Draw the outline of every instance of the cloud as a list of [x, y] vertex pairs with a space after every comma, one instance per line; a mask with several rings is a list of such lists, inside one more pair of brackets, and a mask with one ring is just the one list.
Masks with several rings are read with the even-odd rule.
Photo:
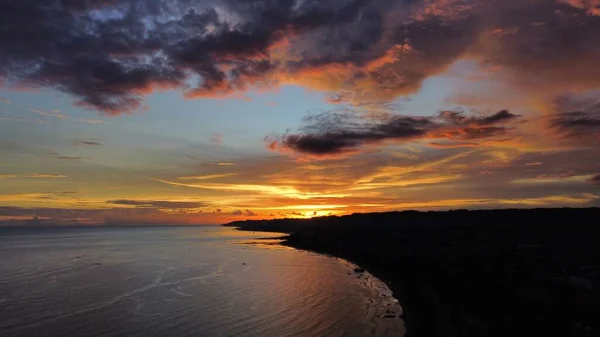
[[86, 140], [78, 140], [77, 139], [76, 144], [81, 145], [101, 146], [102, 144], [98, 142], [94, 141]]
[[54, 179], [67, 178], [67, 176], [66, 175], [56, 174], [28, 174], [24, 175], [10, 174], [0, 174], [0, 179], [8, 179], [27, 178], [50, 179]]
[[582, 9], [586, 10], [587, 14], [592, 15], [600, 16], [600, 0], [558, 0], [558, 2], [560, 2], [568, 4], [573, 7]]
[[567, 172], [567, 173], [552, 175], [541, 175], [535, 178], [531, 178], [519, 179], [512, 181], [512, 183], [519, 184], [535, 184], [533, 185], [549, 184], [586, 183], [593, 180], [593, 175], [573, 175], [573, 172]]
[[8, 206], [0, 206], [0, 223], [3, 225], [29, 225], [34, 224], [38, 225], [42, 224], [46, 225], [101, 224], [121, 225], [136, 224], [190, 224], [207, 223], [204, 221], [217, 222], [217, 218], [211, 218], [209, 214], [186, 209], [166, 209], [150, 207], [122, 207], [108, 208], [104, 207], [92, 208], [31, 208]]
[[83, 157], [77, 156], [66, 156], [54, 151], [51, 151], [50, 154], [51, 155], [56, 158], [58, 159], [67, 160], [78, 160], [82, 158]]
[[209, 140], [212, 144], [217, 145], [221, 145], [223, 141], [223, 135], [219, 133], [213, 133], [210, 139]]
[[272, 134], [264, 138], [268, 148], [278, 151], [305, 154], [318, 157], [339, 156], [357, 152], [362, 146], [387, 142], [408, 142], [427, 138], [436, 139], [442, 138], [453, 141], [462, 141], [454, 143], [446, 143], [434, 142], [430, 144], [434, 147], [471, 147], [479, 145], [471, 141], [492, 138], [506, 134], [510, 128], [503, 125], [519, 117], [505, 110], [490, 115], [468, 116], [459, 111], [443, 111], [433, 117], [412, 117], [393, 115], [385, 115], [377, 117], [374, 121], [363, 121], [361, 117], [347, 112], [335, 113], [325, 113], [305, 118], [305, 124], [300, 133]]
[[46, 178], [53, 179], [60, 178], [64, 178], [68, 177], [66, 175], [56, 174], [28, 174], [30, 175], [25, 175], [25, 177], [30, 178]]
[[119, 1], [54, 2], [50, 4], [45, 0], [31, 0], [24, 3], [4, 2], [0, 7], [0, 20], [12, 29], [0, 32], [0, 39], [5, 47], [0, 51], [0, 75], [8, 87], [49, 87], [72, 95], [77, 105], [98, 110], [110, 115], [144, 110], [143, 96], [155, 90], [178, 89], [188, 98], [232, 95], [256, 87], [271, 87], [283, 84], [299, 84], [338, 95], [337, 102], [368, 103], [391, 100], [398, 96], [414, 93], [428, 77], [441, 73], [458, 59], [468, 58], [507, 69], [504, 77], [519, 86], [545, 92], [594, 87], [600, 84], [600, 71], [595, 65], [600, 53], [597, 38], [600, 28], [597, 0], [540, 0], [536, 1], [440, 0], [408, 1], [375, 0], [305, 1], [235, 0], [194, 2], [189, 0]]
[[458, 148], [471, 147], [475, 147], [479, 146], [479, 144], [474, 142], [430, 142], [428, 145], [431, 147], [441, 149], [449, 149]]
[[132, 200], [122, 199], [120, 200], [109, 200], [105, 202], [108, 204], [120, 205], [129, 206], [133, 206], [141, 208], [148, 208], [171, 209], [188, 209], [199, 208], [209, 206], [209, 204], [204, 202], [173, 201], [167, 201], [145, 200]]
[[594, 184], [599, 185], [600, 185], [600, 174], [595, 174], [597, 175], [592, 176], [589, 181]]
[[244, 214], [243, 213], [241, 210], [236, 210], [232, 212], [232, 215], [236, 216], [240, 216]]
[[22, 122], [36, 124], [42, 124], [43, 122], [42, 120], [34, 119], [20, 118], [4, 117], [0, 117], [0, 121], [1, 120], [16, 122]]
[[551, 127], [557, 131], [561, 135], [565, 137], [572, 138], [583, 137], [600, 133], [600, 111], [589, 112], [581, 111], [573, 111], [571, 112], [567, 112], [559, 113], [551, 117]]
[[102, 120], [92, 119], [72, 119], [75, 121], [83, 123], [92, 124], [104, 124], [106, 123]]
[[560, 97], [555, 100], [555, 112], [547, 116], [550, 129], [563, 138], [581, 140], [591, 140], [594, 142], [600, 139], [600, 101], [596, 95], [596, 91], [582, 96], [566, 96]]
[[198, 176], [192, 176], [180, 177], [177, 179], [182, 180], [209, 180], [227, 177], [234, 176], [237, 174], [235, 173], [230, 173], [226, 174], [214, 174]]
[[[238, 164], [231, 162], [210, 162], [209, 165], [224, 166], [235, 166]], [[201, 159], [193, 156], [187, 156], [188, 158], [196, 160], [200, 160]]]
[[196, 184], [175, 182], [158, 179], [152, 179], [156, 181], [173, 186], [195, 188], [219, 191], [244, 192], [251, 192], [261, 194], [282, 196], [289, 198], [305, 199], [318, 198], [340, 198], [348, 195], [347, 194], [339, 193], [303, 192], [292, 186], [268, 184], [266, 181], [264, 185], [258, 184], [245, 184], [223, 183], [200, 183]]
[[[0, 74], [14, 84], [29, 86], [50, 86], [75, 96], [77, 105], [97, 109], [109, 114], [137, 111], [142, 107], [141, 96], [154, 90], [164, 88], [182, 88], [188, 97], [200, 97], [246, 89], [251, 84], [261, 80], [276, 67], [276, 62], [265, 57], [269, 50], [280, 42], [286, 33], [295, 34], [329, 24], [336, 25], [355, 21], [361, 17], [366, 6], [362, 1], [348, 1], [324, 7], [310, 1], [298, 7], [291, 1], [278, 2], [266, 1], [251, 5], [242, 1], [210, 2], [203, 6], [186, 0], [146, 2], [128, 1], [94, 3], [95, 5], [74, 6], [63, 2], [50, 6], [43, 0], [34, 0], [24, 4], [3, 4], [0, 8], [2, 22], [10, 22], [12, 29], [0, 37], [4, 41], [22, 41], [11, 48], [4, 48], [0, 54]], [[198, 85], [190, 85], [189, 80], [196, 77], [200, 79]]]
[[35, 113], [44, 117], [53, 118], [61, 120], [69, 120], [83, 123], [92, 124], [104, 124], [104, 120], [91, 119], [71, 118], [67, 115], [57, 110], [53, 110], [49, 112], [37, 109], [30, 108], [29, 111]]
[[9, 100], [7, 99], [6, 99], [0, 97], [0, 103], [9, 104], [13, 103]]
[[422, 137], [426, 134], [428, 129], [434, 125], [432, 121], [426, 118], [417, 118], [401, 116], [390, 116], [385, 122], [367, 123], [362, 123], [346, 113], [326, 113], [309, 117], [304, 120], [309, 124], [304, 127], [304, 132], [296, 134], [270, 135], [265, 138], [268, 147], [272, 150], [290, 151], [318, 156], [338, 155], [357, 151], [358, 148], [366, 144], [383, 142], [387, 140], [406, 141]]
[[245, 213], [246, 216], [257, 216], [257, 214], [250, 210], [246, 210]]
[[30, 111], [45, 117], [49, 117], [58, 119], [63, 120], [67, 119], [68, 117], [67, 115], [63, 114], [56, 110], [54, 110], [50, 112], [44, 111], [37, 109], [30, 108], [29, 111]]
[[491, 115], [487, 116], [473, 116], [469, 117], [465, 116], [463, 112], [459, 111], [446, 110], [442, 111], [438, 114], [440, 118], [450, 123], [458, 125], [473, 125], [486, 126], [509, 121], [514, 119], [519, 116], [512, 114], [506, 110], [502, 110]]

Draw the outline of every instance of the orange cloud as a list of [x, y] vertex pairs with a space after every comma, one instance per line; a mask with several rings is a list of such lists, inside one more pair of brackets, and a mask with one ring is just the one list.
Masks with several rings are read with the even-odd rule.
[[586, 11], [589, 15], [593, 15], [600, 16], [600, 0], [558, 0], [558, 2], [567, 4], [573, 7], [586, 10]]

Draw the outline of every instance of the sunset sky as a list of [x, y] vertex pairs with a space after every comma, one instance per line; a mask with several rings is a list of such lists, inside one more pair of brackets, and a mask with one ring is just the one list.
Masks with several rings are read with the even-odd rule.
[[25, 0], [0, 2], [0, 224], [31, 224], [33, 217], [46, 224], [210, 224], [246, 219], [316, 216], [412, 209], [501, 208], [515, 207], [600, 206], [600, 0], [195, 0]]

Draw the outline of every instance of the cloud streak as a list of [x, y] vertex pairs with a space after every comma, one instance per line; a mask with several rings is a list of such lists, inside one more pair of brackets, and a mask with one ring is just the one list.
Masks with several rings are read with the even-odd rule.
[[102, 146], [101, 145], [103, 144], [98, 142], [89, 140], [78, 140], [77, 139], [76, 144], [81, 145]]
[[12, 174], [0, 174], [0, 179], [18, 179], [22, 178], [41, 179], [56, 179], [67, 178], [67, 176], [66, 175], [58, 174], [28, 174], [24, 175]]
[[170, 209], [192, 209], [206, 207], [210, 204], [203, 202], [177, 201], [148, 200], [135, 200], [122, 199], [118, 200], [110, 200], [105, 203], [110, 204], [124, 206], [131, 206], [141, 208], [147, 208]]
[[30, 108], [29, 111], [45, 117], [55, 118], [57, 119], [64, 120], [68, 118], [69, 117], [64, 114], [61, 114], [61, 113], [55, 110], [49, 112], [37, 109]]

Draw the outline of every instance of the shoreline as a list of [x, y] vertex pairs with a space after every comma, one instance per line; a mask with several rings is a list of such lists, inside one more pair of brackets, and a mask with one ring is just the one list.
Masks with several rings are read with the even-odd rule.
[[[362, 263], [357, 262], [339, 254], [335, 255], [325, 250], [312, 248], [308, 248], [304, 246], [292, 243], [289, 239], [293, 236], [293, 233], [277, 232], [266, 230], [246, 229], [242, 227], [234, 226], [235, 230], [245, 232], [252, 232], [275, 233], [282, 235], [278, 237], [260, 238], [254, 239], [257, 241], [244, 242], [244, 244], [266, 244], [260, 241], [277, 240], [277, 242], [269, 242], [267, 245], [288, 247], [298, 251], [316, 254], [329, 258], [337, 260], [342, 264], [347, 265], [354, 274], [363, 281], [367, 282], [369, 277], [373, 278], [385, 287], [387, 294], [381, 294], [377, 297], [381, 299], [384, 298], [393, 302], [399, 307], [400, 313], [381, 310], [381, 314], [375, 314], [371, 319], [376, 322], [373, 324], [378, 327], [377, 318], [384, 320], [393, 319], [400, 319], [403, 329], [399, 335], [396, 330], [392, 331], [391, 336], [410, 337], [416, 336], [408, 332], [407, 314], [406, 303], [396, 294], [403, 294], [397, 283], [395, 284], [387, 278], [382, 277], [382, 273], [380, 268], [376, 268], [370, 264]], [[391, 334], [376, 334], [373, 336], [388, 336]], [[384, 317], [389, 314], [396, 317]], [[363, 286], [369, 287], [367, 284]], [[410, 315], [414, 317], [417, 315]]]
[[600, 295], [600, 248], [597, 244], [600, 228], [594, 222], [600, 215], [600, 208], [572, 209], [552, 209], [421, 212], [413, 211], [363, 214], [304, 219], [252, 220], [234, 222], [226, 225], [244, 230], [286, 233], [282, 245], [341, 258], [364, 268], [387, 285], [403, 308], [408, 337], [496, 337], [516, 335], [536, 335], [590, 337], [599, 335]]
[[[307, 247], [297, 243], [289, 242], [294, 233], [279, 233], [285, 236], [268, 238], [270, 240], [281, 240], [276, 244], [298, 250], [313, 253], [340, 260], [350, 265], [355, 269], [359, 269], [378, 280], [386, 287], [390, 294], [389, 297], [396, 301], [401, 310], [401, 314], [396, 314], [396, 318], [403, 322], [404, 329], [404, 333], [403, 337], [414, 337], [417, 335], [409, 333], [409, 326], [416, 326], [416, 314], [408, 314], [407, 304], [400, 295], [404, 293], [398, 281], [394, 282], [393, 278], [386, 274], [382, 269], [364, 261], [357, 261], [342, 254], [337, 254], [321, 249]], [[248, 232], [257, 232], [260, 230], [249, 229], [245, 229], [241, 227], [235, 227], [236, 230]]]
[[[365, 271], [383, 283], [388, 289], [392, 298], [396, 300], [402, 310], [402, 314], [396, 316], [403, 321], [405, 329], [404, 337], [414, 337], [418, 335], [412, 329], [418, 326], [418, 315], [410, 310], [408, 305], [404, 296], [405, 292], [402, 286], [400, 280], [385, 272], [381, 266], [377, 266], [362, 259], [350, 256], [347, 254], [336, 254], [324, 249], [320, 249], [313, 247], [308, 247], [301, 244], [290, 242], [290, 238], [292, 237], [293, 233], [288, 233], [278, 239], [282, 240], [279, 244], [287, 247], [318, 254], [345, 261]], [[241, 231], [248, 231], [240, 227], [236, 228]]]

